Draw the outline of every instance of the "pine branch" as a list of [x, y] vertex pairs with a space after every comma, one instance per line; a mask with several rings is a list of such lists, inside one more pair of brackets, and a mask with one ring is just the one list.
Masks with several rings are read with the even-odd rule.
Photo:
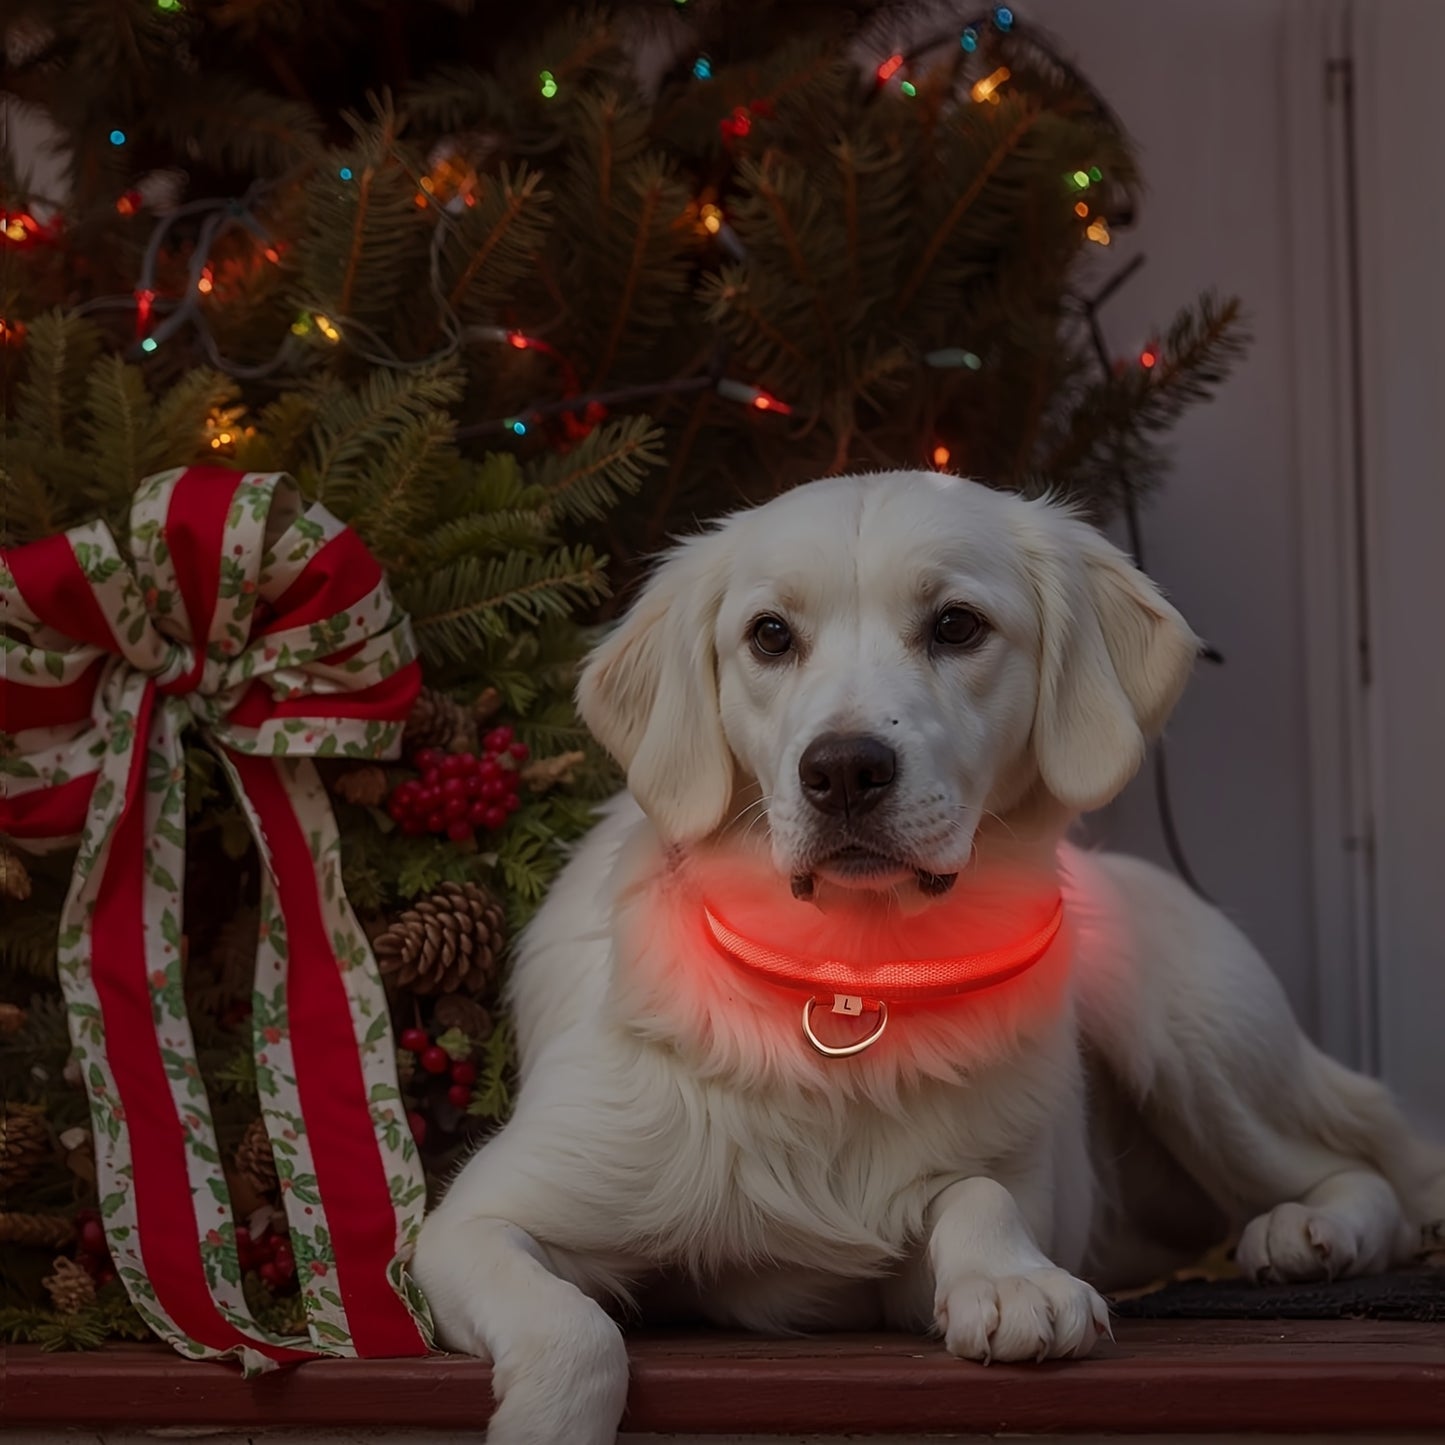
[[376, 370], [356, 389], [331, 388], [319, 398], [313, 429], [311, 473], [318, 496], [331, 500], [331, 489], [338, 489], [344, 502], [347, 487], [367, 474], [376, 450], [420, 420], [443, 412], [459, 399], [462, 381], [454, 367], [444, 365], [410, 372]]
[[239, 387], [232, 379], [209, 367], [186, 372], [154, 405], [141, 475], [172, 465], [185, 464], [204, 454], [207, 448], [207, 421], [210, 415], [234, 408], [240, 401]]
[[88, 407], [80, 426], [92, 478], [88, 492], [102, 512], [115, 520], [124, 516], [134, 489], [150, 468], [151, 400], [138, 369], [126, 366], [117, 356], [102, 357], [89, 372], [86, 383]]
[[549, 453], [540, 458], [528, 475], [545, 496], [539, 507], [544, 518], [561, 522], [584, 520], [599, 521], [615, 506], [621, 494], [636, 494], [647, 470], [660, 464], [662, 434], [645, 416], [627, 417], [593, 430], [569, 454]]
[[[806, 226], [814, 217], [805, 213], [796, 223], [776, 182], [777, 156], [769, 152], [762, 164], [751, 170], [744, 166], [744, 175], [770, 212], [775, 229], [782, 242], [796, 282], [811, 298], [819, 323], [820, 334], [827, 349], [834, 350], [837, 344], [832, 319], [818, 289], [816, 264], [804, 257], [799, 235], [800, 226]], [[820, 209], [814, 191], [793, 189], [791, 193], [794, 203], [804, 197], [815, 214]]]
[[540, 559], [522, 554], [496, 559], [464, 558], [434, 571], [431, 575], [408, 587], [400, 600], [412, 618], [423, 655], [441, 663], [460, 660], [506, 636], [516, 626], [534, 625], [548, 617], [565, 618], [578, 608], [591, 605], [605, 595], [607, 586], [603, 563], [588, 546], [572, 548], [563, 547]]
[[101, 336], [92, 324], [52, 311], [32, 321], [27, 339], [25, 376], [16, 389], [14, 416], [19, 436], [59, 449], [65, 448], [74, 416], [83, 408], [83, 382], [100, 352]]
[[153, 124], [167, 137], [174, 151], [181, 153], [192, 148], [218, 169], [257, 175], [276, 175], [317, 158], [322, 127], [312, 106], [250, 85], [238, 77], [211, 70], [194, 78], [180, 75], [172, 68], [166, 76], [166, 104], [155, 108]]
[[971, 182], [955, 199], [929, 239], [899, 293], [898, 307], [905, 310], [930, 272], [944, 246], [1002, 166], [1013, 154], [1038, 121], [1041, 112], [1039, 106], [1031, 99], [1013, 102], [1015, 117]]
[[358, 481], [350, 511], [351, 523], [383, 565], [397, 565], [416, 548], [415, 529], [425, 524], [434, 511], [434, 495], [447, 468], [455, 426], [452, 417], [440, 411], [429, 411], [415, 418], [384, 446], [379, 456]]
[[[496, 180], [483, 182], [477, 202], [456, 230], [457, 243], [467, 254], [447, 292], [449, 304], [468, 316], [485, 312], [500, 302], [531, 273], [550, 224], [547, 206], [550, 194], [542, 188], [542, 173], [520, 169], [514, 177], [504, 168]], [[449, 239], [446, 251], [449, 267], [457, 264], [450, 258], [456, 247]]]
[[503, 1018], [496, 1026], [483, 1048], [483, 1063], [468, 1111], [469, 1115], [501, 1122], [511, 1113], [511, 1097], [509, 1079], [515, 1068], [515, 1042], [511, 1019]]

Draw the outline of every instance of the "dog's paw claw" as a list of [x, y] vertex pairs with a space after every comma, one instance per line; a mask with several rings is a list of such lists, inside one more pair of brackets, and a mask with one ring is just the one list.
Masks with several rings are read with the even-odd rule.
[[987, 1364], [1086, 1356], [1101, 1335], [1112, 1337], [1107, 1305], [1091, 1287], [1056, 1267], [996, 1278], [969, 1275], [954, 1282], [936, 1304], [935, 1319], [951, 1354]]

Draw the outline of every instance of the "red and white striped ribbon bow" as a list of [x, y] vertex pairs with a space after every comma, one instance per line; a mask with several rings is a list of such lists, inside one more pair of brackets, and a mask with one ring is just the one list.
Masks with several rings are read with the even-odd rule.
[[[31, 848], [79, 843], [58, 946], [72, 1037], [91, 1102], [102, 1218], [119, 1274], [143, 1318], [187, 1355], [240, 1355], [250, 1369], [319, 1354], [390, 1356], [424, 1353], [431, 1333], [424, 1302], [403, 1271], [424, 1209], [425, 1183], [400, 1098], [387, 1004], [373, 957], [342, 890], [337, 827], [311, 756], [393, 756], [420, 679], [410, 627], [363, 542], [320, 506], [305, 508], [290, 477], [194, 466], [149, 477], [134, 499], [127, 556], [101, 522], [0, 554], [0, 644], [3, 654], [0, 832]], [[306, 1336], [279, 1336], [256, 1323], [243, 1295], [232, 1211], [183, 995], [184, 732], [194, 726], [223, 763], [255, 837], [264, 872], [252, 1015], [257, 1084], [288, 1218], [307, 1322]]]

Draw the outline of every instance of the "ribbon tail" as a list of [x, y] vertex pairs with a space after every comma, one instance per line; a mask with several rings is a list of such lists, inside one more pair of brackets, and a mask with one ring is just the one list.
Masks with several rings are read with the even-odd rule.
[[[387, 1001], [374, 959], [342, 890], [339, 836], [324, 788], [310, 759], [260, 757], [226, 751], [226, 764], [255, 832], [265, 871], [253, 1007], [258, 1086], [277, 1164], [312, 1339], [318, 1351], [367, 1357], [418, 1355], [430, 1349], [431, 1327], [423, 1300], [404, 1275], [425, 1206], [425, 1182], [400, 1095]], [[344, 1210], [328, 1215], [327, 1201], [344, 1201]]]
[[253, 1324], [241, 1295], [230, 1211], [183, 999], [180, 890], [185, 850], [175, 817], [184, 813], [182, 755], [177, 722], [146, 677], [119, 673], [108, 750], [100, 770], [62, 923], [60, 974], [91, 1105], [102, 1215], [118, 1274], [143, 1320], [184, 1354], [214, 1358], [253, 1348], [278, 1361], [303, 1357]]

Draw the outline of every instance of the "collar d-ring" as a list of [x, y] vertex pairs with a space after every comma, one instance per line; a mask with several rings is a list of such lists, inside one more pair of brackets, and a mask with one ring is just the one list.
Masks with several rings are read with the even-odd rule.
[[815, 1050], [826, 1057], [839, 1058], [857, 1055], [871, 1047], [884, 1033], [888, 1020], [888, 1007], [886, 1001], [878, 1000], [878, 1019], [876, 1027], [862, 1039], [847, 1045], [837, 1046], [826, 1044], [819, 1038], [812, 1025], [812, 1012], [819, 1002], [828, 1002], [812, 996], [804, 1004], [802, 1014], [802, 1027], [806, 1038]]

